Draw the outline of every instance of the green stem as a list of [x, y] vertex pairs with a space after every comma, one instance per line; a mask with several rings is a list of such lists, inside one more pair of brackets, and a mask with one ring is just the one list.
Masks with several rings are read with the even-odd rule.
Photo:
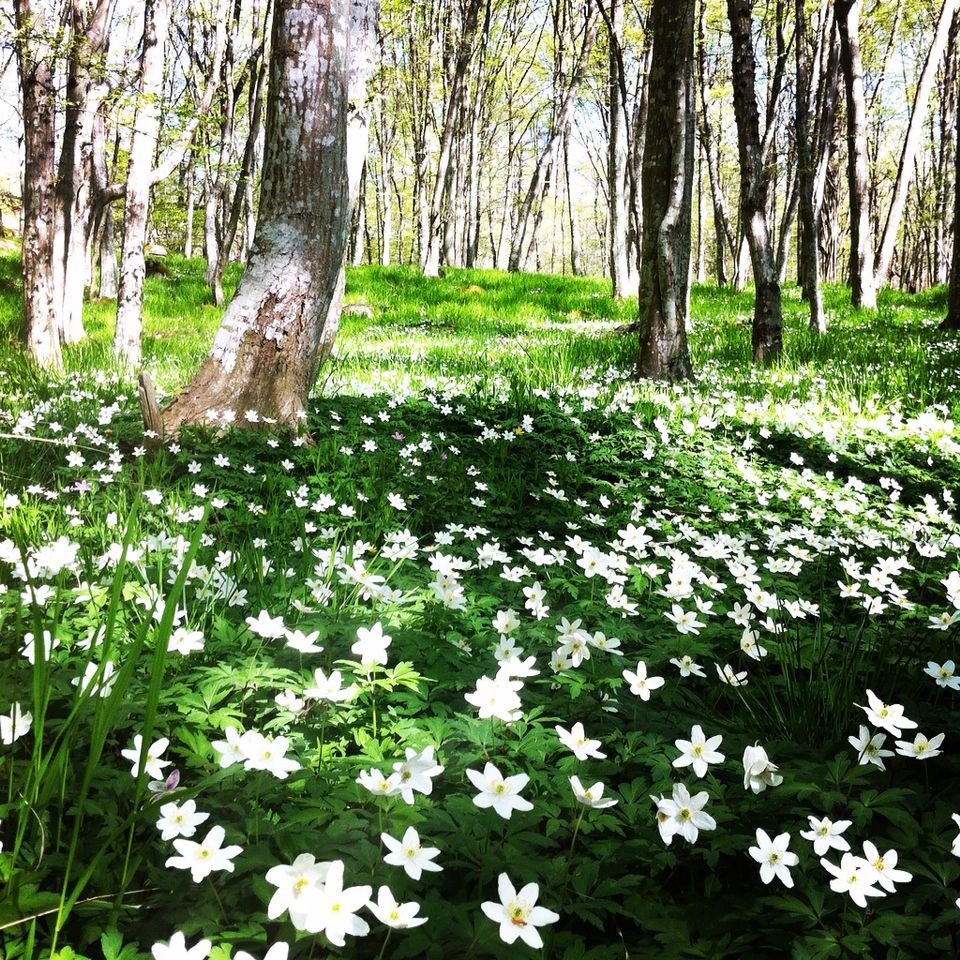
[[210, 887], [221, 912], [225, 927], [229, 923], [226, 911], [224, 905], [213, 881], [212, 878], [208, 877]]
[[390, 939], [392, 932], [392, 928], [389, 928], [380, 951], [377, 956], [376, 960], [381, 960], [385, 955], [386, 946]]

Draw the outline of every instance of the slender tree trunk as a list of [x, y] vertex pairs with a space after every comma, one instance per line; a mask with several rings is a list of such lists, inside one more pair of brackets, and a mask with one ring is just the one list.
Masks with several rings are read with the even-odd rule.
[[778, 278], [781, 285], [785, 282], [786, 277], [792, 234], [796, 219], [799, 202], [799, 190], [798, 179], [795, 173], [788, 168], [787, 173], [787, 197], [777, 239], [776, 250], [776, 257]]
[[938, 113], [939, 125], [939, 141], [936, 152], [936, 203], [934, 247], [935, 262], [934, 267], [935, 284], [949, 282], [950, 258], [947, 241], [950, 231], [950, 193], [949, 186], [953, 157], [954, 133], [958, 103], [958, 40], [960, 36], [960, 10], [954, 16], [940, 85], [941, 93]]
[[696, 261], [696, 268], [695, 275], [697, 283], [704, 283], [706, 279], [706, 253], [703, 178], [703, 151], [699, 148], [697, 159], [696, 186], [697, 222]]
[[755, 303], [752, 337], [754, 362], [763, 363], [776, 359], [782, 351], [782, 309], [778, 271], [769, 234], [766, 213], [769, 184], [760, 132], [756, 93], [756, 69], [752, 38], [752, 0], [727, 0], [733, 50], [733, 88], [741, 172], [741, 217], [749, 246], [755, 285]]
[[[947, 315], [942, 324], [944, 329], [955, 330], [960, 330], [960, 120], [958, 118], [956, 134], [956, 153], [954, 179], [953, 249], [952, 262], [948, 292], [948, 306]], [[960, 118], [960, 109], [956, 116]]]
[[[118, 291], [118, 286], [114, 221], [112, 203], [95, 204], [95, 222], [93, 234], [97, 252], [97, 260], [99, 267], [99, 278], [98, 299], [116, 299]], [[92, 171], [94, 196], [109, 183], [106, 153], [106, 138], [105, 121], [102, 111], [95, 119], [93, 130]]]
[[268, 420], [297, 428], [323, 356], [329, 351], [333, 338], [331, 303], [337, 299], [350, 222], [347, 146], [348, 69], [356, 8], [347, 0], [275, 0], [260, 209], [255, 238], [248, 264], [207, 356], [193, 380], [162, 415], [164, 432], [172, 433], [184, 422], [252, 423]]
[[362, 263], [366, 225], [366, 205], [365, 201], [366, 173], [366, 165], [361, 176], [356, 202], [355, 231], [353, 238], [352, 252], [350, 257], [351, 265], [358, 266]]
[[819, 221], [823, 205], [828, 173], [832, 159], [839, 149], [837, 116], [844, 83], [840, 68], [840, 44], [839, 33], [832, 7], [824, 4], [822, 8], [822, 22], [820, 38], [820, 69], [817, 96], [817, 124], [816, 141], [818, 145], [813, 193], [814, 217]]
[[[208, 283], [212, 286], [215, 302], [218, 306], [223, 304], [223, 276], [235, 244], [237, 233], [247, 200], [248, 188], [252, 190], [257, 144], [261, 137], [266, 67], [269, 51], [267, 47], [270, 32], [265, 30], [261, 45], [251, 65], [248, 98], [251, 105], [249, 126], [240, 168], [231, 191], [227, 186], [222, 171], [218, 181], [218, 207], [229, 200], [226, 221], [217, 249], [217, 254]], [[232, 82], [232, 56], [227, 55], [226, 83]], [[231, 116], [229, 124], [231, 139], [233, 126], [233, 98], [231, 94], [230, 101]], [[245, 254], [254, 232], [248, 223], [248, 238], [243, 250]]]
[[169, 27], [170, 9], [169, 0], [145, 0], [143, 43], [139, 97], [128, 163], [125, 200], [121, 268], [113, 352], [130, 370], [140, 365], [143, 291], [145, 272], [144, 246], [147, 232], [150, 191], [150, 177], [159, 130], [164, 54]]
[[915, 168], [916, 154], [919, 147], [927, 117], [927, 103], [947, 41], [957, 7], [957, 0], [944, 0], [935, 34], [927, 55], [914, 98], [910, 119], [900, 158], [897, 175], [884, 227], [876, 262], [874, 284], [878, 288], [884, 285], [888, 277], [898, 232]]
[[644, 72], [641, 80], [631, 123], [632, 137], [627, 163], [629, 176], [627, 246], [628, 265], [631, 276], [636, 277], [635, 286], [639, 285], [639, 274], [641, 257], [643, 213], [641, 183], [643, 157], [647, 133], [649, 82], [652, 59], [652, 43], [647, 30], [643, 60]]
[[84, 336], [82, 313], [84, 293], [91, 278], [91, 245], [94, 221], [92, 153], [93, 149], [93, 126], [101, 103], [108, 90], [107, 85], [96, 80], [95, 73], [100, 70], [109, 42], [110, 22], [116, 0], [70, 0], [70, 23], [64, 125], [56, 185], [55, 278], [58, 288], [60, 336], [64, 343], [78, 343]]
[[479, 126], [480, 105], [475, 102], [471, 111], [471, 118], [469, 146], [468, 181], [468, 192], [466, 208], [465, 237], [465, 266], [472, 269], [477, 265], [480, 231], [480, 184], [481, 156]]
[[636, 375], [641, 378], [676, 380], [693, 378], [687, 343], [685, 314], [689, 276], [691, 192], [688, 183], [689, 152], [693, 146], [689, 135], [692, 98], [695, 4], [690, 0], [654, 0], [650, 20], [653, 39], [653, 52], [649, 82], [649, 123], [658, 135], [646, 137], [643, 161], [643, 242], [638, 299], [640, 336]]
[[810, 136], [810, 62], [807, 37], [807, 24], [804, 0], [795, 0], [796, 110], [795, 120], [798, 161], [798, 195], [800, 222], [798, 253], [798, 261], [802, 263], [801, 271], [804, 278], [803, 292], [809, 306], [809, 328], [818, 333], [826, 332], [826, 321], [820, 287], [818, 250], [819, 244], [819, 225], [814, 209], [814, 158]]
[[480, 8], [483, 0], [467, 0], [461, 37], [445, 111], [438, 161], [432, 196], [428, 209], [427, 240], [426, 250], [421, 262], [421, 268], [427, 276], [436, 276], [438, 272], [441, 236], [439, 229], [443, 195], [447, 182], [448, 172], [461, 110], [468, 66], [473, 55]]
[[624, 0], [611, 0], [609, 12], [608, 35], [609, 45], [608, 72], [608, 95], [609, 129], [607, 165], [607, 184], [609, 228], [608, 266], [613, 296], [619, 298], [631, 291], [630, 271], [627, 250], [626, 168], [628, 149], [626, 106], [621, 95], [621, 89], [624, 82], [621, 72], [622, 56], [621, 52], [624, 24]]
[[24, 339], [29, 356], [40, 366], [59, 369], [62, 365], [57, 309], [56, 287], [53, 274], [55, 219], [55, 114], [56, 92], [54, 69], [54, 51], [50, 43], [56, 27], [45, 4], [24, 0], [14, 0], [14, 16], [17, 29], [16, 48], [20, 78], [24, 132], [22, 269], [23, 273]]
[[844, 78], [847, 106], [848, 187], [849, 193], [851, 250], [849, 267], [852, 302], [855, 307], [874, 309], [876, 305], [876, 290], [874, 282], [874, 262], [871, 237], [869, 199], [869, 175], [867, 145], [867, 123], [862, 64], [859, 43], [859, 23], [861, 0], [836, 0], [835, 9], [841, 42], [841, 62]]
[[578, 219], [571, 184], [569, 149], [569, 135], [563, 146], [564, 184], [566, 197], [570, 238], [570, 260], [571, 272], [573, 276], [582, 276], [584, 272], [581, 261], [581, 248], [582, 244]]
[[719, 286], [725, 286], [727, 282], [725, 252], [728, 248], [732, 256], [736, 253], [737, 245], [720, 174], [718, 150], [715, 142], [709, 108], [705, 31], [706, 5], [701, 3], [698, 33], [698, 70], [701, 98], [701, 109], [698, 115], [701, 142], [706, 159], [714, 213], [714, 226], [716, 234], [716, 278]]
[[195, 206], [196, 200], [194, 160], [192, 150], [185, 175], [186, 200], [185, 205], [186, 210], [185, 217], [185, 234], [183, 254], [186, 259], [192, 258], [193, 252], [193, 238]]
[[527, 260], [536, 230], [535, 224], [542, 215], [542, 201], [546, 194], [557, 152], [568, 129], [579, 88], [584, 78], [597, 32], [599, 20], [596, 8], [591, 2], [589, 6], [580, 50], [554, 121], [547, 143], [538, 161], [519, 211], [517, 223], [512, 236], [508, 268], [512, 271], [519, 271]]
[[393, 167], [392, 152], [388, 152], [383, 158], [384, 169], [383, 182], [383, 219], [380, 255], [380, 264], [388, 267], [391, 263], [391, 253], [393, 241], [393, 206], [391, 192], [391, 185], [393, 178]]

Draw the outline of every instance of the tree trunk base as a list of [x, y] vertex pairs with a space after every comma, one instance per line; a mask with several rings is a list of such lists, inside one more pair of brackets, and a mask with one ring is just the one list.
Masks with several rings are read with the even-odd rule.
[[141, 372], [138, 379], [138, 393], [142, 417], [144, 422], [146, 443], [148, 448], [154, 449], [160, 446], [164, 439], [164, 426], [161, 412], [156, 400], [151, 377], [145, 372]]

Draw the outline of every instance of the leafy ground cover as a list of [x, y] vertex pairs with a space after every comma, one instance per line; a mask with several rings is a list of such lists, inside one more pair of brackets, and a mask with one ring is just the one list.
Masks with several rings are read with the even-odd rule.
[[[305, 957], [743, 957], [940, 957], [960, 949], [959, 674], [954, 676], [960, 615], [958, 343], [935, 330], [940, 299], [887, 293], [876, 316], [850, 314], [841, 288], [828, 291], [832, 331], [818, 342], [805, 331], [800, 300], [789, 299], [785, 362], [766, 371], [748, 366], [750, 297], [707, 287], [694, 291], [696, 385], [677, 387], [629, 382], [633, 343], [613, 330], [632, 315], [594, 280], [457, 270], [431, 282], [406, 269], [359, 268], [349, 276], [348, 298], [370, 309], [348, 317], [300, 436], [195, 430], [147, 455], [132, 387], [109, 369], [109, 307], [91, 305], [88, 343], [67, 353], [68, 375], [52, 382], [25, 367], [15, 347], [17, 262], [0, 259], [0, 504], [0, 785], [0, 933], [5, 957], [190, 958]], [[148, 281], [146, 361], [162, 389], [174, 391], [200, 359], [218, 315], [203, 303], [201, 264], [174, 260], [174, 277]]]

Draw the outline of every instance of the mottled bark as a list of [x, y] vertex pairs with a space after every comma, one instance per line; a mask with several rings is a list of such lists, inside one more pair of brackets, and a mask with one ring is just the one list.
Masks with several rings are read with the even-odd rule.
[[223, 319], [211, 349], [193, 380], [163, 413], [163, 431], [169, 435], [186, 422], [238, 423], [244, 425], [267, 418], [293, 428], [299, 423], [321, 361], [333, 344], [337, 314], [330, 306], [337, 301], [350, 220], [347, 145], [348, 78], [351, 40], [349, 0], [277, 0], [274, 12], [260, 209], [255, 239], [243, 277]]
[[638, 298], [639, 347], [636, 376], [667, 381], [692, 378], [686, 331], [686, 316], [691, 238], [691, 194], [688, 171], [693, 143], [690, 135], [691, 123], [694, 41], [694, 0], [654, 0], [649, 24], [654, 38], [649, 81], [648, 124], [658, 135], [646, 137], [642, 173], [643, 214], [642, 251]]
[[867, 146], [867, 125], [862, 62], [859, 43], [859, 23], [861, 0], [836, 0], [835, 11], [841, 42], [841, 61], [846, 97], [848, 163], [847, 167], [850, 213], [850, 229], [851, 247], [849, 268], [852, 304], [856, 307], [871, 309], [876, 308], [876, 290], [874, 282], [874, 264], [869, 215], [869, 176]]
[[55, 221], [55, 101], [54, 53], [49, 38], [55, 35], [56, 25], [51, 19], [48, 5], [27, 0], [14, 0], [14, 14], [17, 31], [15, 45], [20, 77], [21, 100], [24, 131], [22, 270], [23, 274], [24, 340], [29, 356], [41, 366], [58, 369], [62, 366], [53, 265]]
[[782, 310], [779, 277], [766, 218], [769, 183], [760, 131], [756, 94], [756, 67], [752, 41], [752, 0], [727, 0], [733, 51], [733, 90], [741, 174], [741, 219], [749, 248], [755, 284], [755, 304], [752, 331], [752, 347], [755, 362], [762, 363], [776, 359], [782, 351]]
[[826, 320], [820, 287], [818, 246], [819, 242], [818, 222], [814, 209], [814, 195], [815, 163], [813, 145], [810, 138], [810, 109], [811, 63], [808, 47], [808, 33], [804, 0], [795, 0], [796, 31], [794, 40], [796, 61], [796, 112], [795, 116], [798, 168], [798, 198], [800, 222], [798, 253], [798, 261], [802, 262], [801, 272], [804, 278], [803, 293], [809, 304], [809, 328], [820, 334], [826, 330]]

